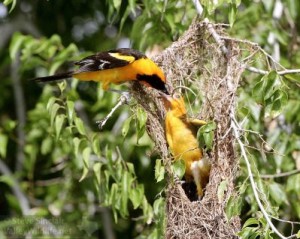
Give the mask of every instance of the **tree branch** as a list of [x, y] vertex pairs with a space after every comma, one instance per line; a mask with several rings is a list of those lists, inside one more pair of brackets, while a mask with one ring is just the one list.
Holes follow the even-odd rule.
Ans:
[[255, 199], [260, 209], [268, 224], [275, 234], [277, 234], [280, 238], [285, 239], [287, 238], [279, 232], [272, 222], [270, 218], [261, 201], [260, 200], [253, 174], [252, 172], [250, 163], [247, 155], [245, 149], [244, 145], [240, 139], [240, 134], [238, 132], [242, 130], [240, 126], [236, 120], [234, 114], [235, 113], [231, 111], [230, 115], [231, 121], [231, 128], [233, 129], [233, 133], [240, 147], [241, 153], [246, 163], [248, 174], [250, 181], [251, 186], [254, 194]]
[[26, 136], [24, 131], [24, 127], [26, 122], [26, 116], [25, 99], [19, 73], [20, 59], [19, 55], [21, 54], [18, 51], [16, 59], [11, 63], [11, 77], [13, 89], [14, 90], [15, 106], [16, 113], [18, 125], [17, 126], [17, 136], [18, 140], [17, 141], [16, 170], [21, 172], [23, 168], [23, 164], [25, 159], [24, 148]]
[[216, 42], [220, 47], [222, 52], [226, 57], [228, 53], [228, 49], [226, 47], [222, 37], [217, 33], [213, 27], [213, 24], [209, 22], [209, 21], [206, 17], [203, 22], [206, 24], [207, 24], [207, 28], [209, 32], [212, 36]]
[[297, 174], [299, 174], [300, 173], [300, 169], [295, 169], [297, 170], [294, 170], [287, 172], [280, 173], [276, 174], [272, 174], [260, 175], [261, 178], [268, 179], [275, 178], [286, 177], [291, 176]]
[[[286, 69], [288, 70], [277, 71], [275, 72], [279, 75], [294, 74], [300, 74], [300, 69]], [[253, 67], [247, 67], [246, 69], [249, 71], [256, 73], [265, 75], [269, 73], [269, 71], [264, 70]]]
[[195, 7], [197, 12], [199, 15], [200, 16], [201, 16], [203, 12], [203, 8], [200, 2], [198, 1], [200, 0], [192, 0], [193, 3]]
[[6, 165], [2, 159], [0, 159], [0, 170], [1, 174], [2, 174], [9, 177], [12, 181], [12, 185], [11, 186], [13, 193], [18, 201], [23, 215], [29, 215], [30, 207], [29, 201], [25, 195], [22, 191], [19, 185], [19, 183], [15, 178], [8, 167]]

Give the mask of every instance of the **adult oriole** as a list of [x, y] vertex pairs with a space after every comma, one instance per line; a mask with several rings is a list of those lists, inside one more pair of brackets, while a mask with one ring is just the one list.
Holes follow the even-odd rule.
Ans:
[[145, 85], [156, 89], [168, 94], [165, 84], [166, 80], [164, 73], [152, 60], [148, 58], [142, 53], [136, 50], [128, 48], [121, 48], [118, 49], [102, 52], [89, 56], [73, 64], [80, 66], [79, 69], [76, 70], [44, 77], [35, 78], [34, 80], [38, 82], [49, 82], [63, 79], [73, 77], [83, 81], [101, 81], [103, 84], [102, 88], [106, 91], [111, 83], [118, 84], [128, 81], [132, 81], [135, 80]]
[[187, 114], [186, 109], [183, 98], [180, 96], [172, 96], [161, 93], [163, 100], [164, 105], [167, 111], [165, 119], [165, 124], [166, 136], [169, 147], [175, 159], [175, 160], [182, 159], [184, 160], [186, 168], [185, 175], [185, 179], [188, 181], [192, 181], [193, 178], [197, 188], [197, 193], [199, 197], [203, 197], [203, 189], [208, 182], [210, 171], [211, 165], [207, 158], [203, 157], [202, 152], [198, 145], [198, 142], [196, 136], [198, 127], [207, 123], [203, 120], [195, 119], [191, 119], [187, 118]]

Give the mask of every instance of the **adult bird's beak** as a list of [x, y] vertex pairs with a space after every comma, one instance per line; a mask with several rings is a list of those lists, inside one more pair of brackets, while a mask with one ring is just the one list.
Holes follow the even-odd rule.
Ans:
[[171, 108], [171, 104], [172, 96], [160, 91], [159, 94], [159, 98], [161, 98], [165, 107], [167, 110]]

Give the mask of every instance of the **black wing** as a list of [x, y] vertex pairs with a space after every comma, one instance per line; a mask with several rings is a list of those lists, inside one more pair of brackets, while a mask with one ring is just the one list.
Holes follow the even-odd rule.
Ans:
[[121, 67], [125, 66], [141, 58], [146, 58], [146, 56], [142, 53], [136, 50], [128, 48], [119, 48], [121, 49], [117, 49], [98, 53], [94, 55], [89, 56], [77, 62], [74, 63], [79, 66], [81, 67], [75, 72], [78, 73], [90, 71], [96, 71]]

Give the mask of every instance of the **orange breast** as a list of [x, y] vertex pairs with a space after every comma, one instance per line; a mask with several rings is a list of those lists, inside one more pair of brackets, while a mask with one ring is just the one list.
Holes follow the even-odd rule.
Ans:
[[198, 146], [198, 143], [194, 132], [191, 127], [184, 122], [180, 119], [172, 116], [172, 112], [168, 112], [166, 118], [166, 128], [167, 138], [173, 142], [170, 145], [172, 151], [175, 159], [182, 159], [185, 161], [186, 169], [186, 176], [192, 177], [191, 166], [192, 162], [200, 160], [202, 156], [202, 153]]

